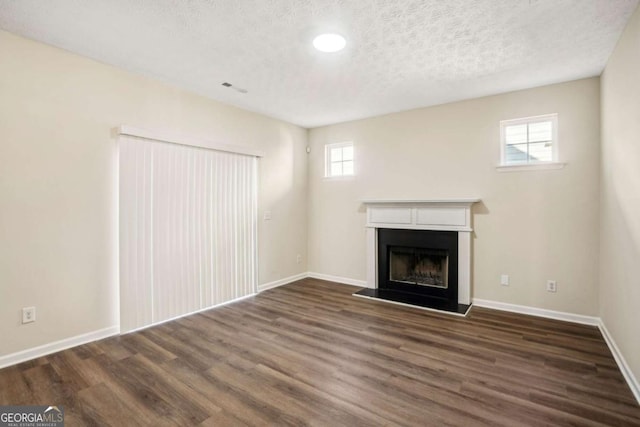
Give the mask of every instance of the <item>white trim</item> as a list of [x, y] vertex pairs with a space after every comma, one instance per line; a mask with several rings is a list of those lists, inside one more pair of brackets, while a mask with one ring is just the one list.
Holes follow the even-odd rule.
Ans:
[[486, 308], [553, 319], [594, 326], [598, 327], [618, 366], [621, 372], [638, 403], [640, 404], [640, 385], [601, 318], [593, 316], [587, 316], [526, 306], [511, 304], [488, 300], [478, 299], [474, 298], [473, 305]]
[[639, 404], [640, 404], [640, 384], [633, 373], [605, 325], [603, 321], [600, 319], [598, 325], [603, 337], [609, 348], [622, 374]]
[[377, 238], [377, 229], [372, 227], [366, 227], [366, 246], [367, 272], [366, 287], [373, 289], [377, 288], [378, 278], [377, 248], [378, 247]]
[[376, 205], [380, 204], [383, 205], [392, 204], [390, 205], [421, 204], [427, 205], [436, 204], [440, 205], [445, 204], [466, 206], [470, 206], [474, 203], [479, 202], [481, 198], [463, 198], [461, 199], [366, 199], [360, 200], [361, 203], [367, 205]]
[[260, 292], [277, 287], [281, 286], [300, 280], [304, 279], [308, 277], [308, 273], [304, 272], [296, 275], [291, 276], [281, 279], [263, 284], [258, 285], [258, 292]]
[[339, 283], [361, 287], [368, 287], [366, 280], [355, 279], [324, 274], [313, 272], [305, 272], [260, 285], [257, 287], [259, 292], [288, 284], [300, 280], [307, 278], [311, 278]]
[[545, 170], [552, 170], [561, 169], [566, 166], [566, 162], [543, 162], [539, 163], [519, 164], [503, 165], [496, 166], [496, 170], [499, 172], [517, 172], [522, 171]]
[[13, 365], [74, 347], [80, 345], [110, 337], [116, 335], [121, 331], [118, 325], [117, 325], [106, 328], [67, 338], [10, 354], [5, 355], [0, 357], [0, 369]]
[[475, 306], [529, 315], [553, 319], [594, 326], [598, 326], [601, 322], [600, 318], [592, 316], [588, 316], [570, 313], [539, 308], [535, 307], [518, 305], [488, 300], [474, 298], [473, 303]]
[[[473, 305], [486, 308], [566, 321], [594, 326], [598, 327], [618, 366], [633, 394], [640, 405], [640, 385], [601, 318], [543, 309], [474, 298]], [[0, 357], [0, 369], [77, 346], [107, 338], [119, 334], [120, 329], [118, 325], [79, 335]], [[264, 284], [259, 286], [259, 291], [262, 291], [303, 279], [308, 277], [359, 286], [366, 286], [366, 282], [360, 280], [345, 278], [317, 273], [307, 272]], [[226, 305], [255, 296], [255, 293], [240, 298], [160, 322], [149, 326], [154, 326], [186, 316]], [[465, 315], [396, 302], [383, 300], [354, 294], [354, 296], [431, 311], [464, 317]], [[136, 330], [146, 329], [147, 326]]]
[[471, 305], [471, 237], [471, 233], [465, 232], [458, 232], [458, 303], [461, 304]]
[[[116, 335], [120, 334], [120, 327], [118, 325], [68, 338], [14, 353], [6, 355], [0, 357], [0, 369], [60, 351], [80, 345], [96, 341]], [[242, 297], [236, 299], [181, 315], [126, 332], [127, 334], [155, 326], [184, 317], [237, 302], [255, 296], [255, 293]], [[307, 276], [305, 274], [300, 276]]]
[[306, 277], [312, 278], [340, 283], [350, 285], [362, 287], [368, 287], [366, 280], [361, 280], [336, 276], [324, 274], [313, 272], [308, 272]]
[[135, 329], [129, 330], [121, 335], [125, 335], [143, 330], [185, 317], [196, 314], [213, 309], [221, 307], [247, 299], [253, 297], [257, 295], [256, 292], [248, 295], [233, 299], [216, 305], [210, 306], [187, 313], [181, 314], [177, 316], [157, 322], [140, 327]]
[[334, 176], [325, 176], [321, 178], [324, 181], [330, 182], [333, 181], [339, 182], [340, 181], [344, 181], [355, 180], [357, 176], [353, 175], [338, 175]]
[[164, 131], [148, 130], [127, 125], [123, 125], [115, 129], [118, 135], [124, 135], [170, 143], [197, 147], [214, 150], [259, 157], [264, 157], [265, 155], [263, 151], [247, 146], [227, 144], [208, 140], [190, 136], [171, 133]]
[[365, 295], [355, 293], [351, 295], [353, 296], [368, 299], [380, 302], [393, 304], [432, 312], [442, 314], [452, 315], [460, 317], [466, 317], [472, 305], [469, 306], [464, 314], [460, 313], [442, 310], [426, 307], [405, 303], [395, 301], [386, 299], [377, 298]]
[[476, 198], [467, 198], [464, 199], [402, 200], [360, 200], [366, 207], [366, 227], [402, 229], [431, 230], [441, 230], [471, 232], [471, 215], [472, 205], [481, 200]]

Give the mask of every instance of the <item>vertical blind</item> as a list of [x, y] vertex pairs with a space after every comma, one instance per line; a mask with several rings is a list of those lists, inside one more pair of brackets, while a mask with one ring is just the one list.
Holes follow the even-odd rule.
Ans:
[[257, 279], [256, 257], [257, 251], [257, 159], [253, 156], [186, 146], [121, 135], [119, 142], [120, 266], [120, 292], [121, 332], [130, 331], [255, 293]]

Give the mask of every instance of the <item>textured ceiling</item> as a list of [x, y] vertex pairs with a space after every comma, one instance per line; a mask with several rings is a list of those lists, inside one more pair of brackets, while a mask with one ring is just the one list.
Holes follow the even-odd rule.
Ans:
[[[639, 0], [54, 0], [0, 0], [0, 28], [166, 82], [217, 100], [308, 127], [317, 126], [486, 95], [599, 75]], [[341, 33], [349, 43], [344, 51], [331, 54], [316, 52], [310, 43], [315, 35], [329, 31]], [[248, 90], [246, 94], [221, 86], [223, 81]]]

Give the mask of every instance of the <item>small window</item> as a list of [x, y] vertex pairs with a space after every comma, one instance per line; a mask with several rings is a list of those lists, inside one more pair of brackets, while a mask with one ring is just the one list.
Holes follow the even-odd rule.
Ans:
[[531, 165], [558, 162], [557, 119], [557, 113], [548, 115], [501, 121], [501, 166]]
[[354, 148], [352, 142], [345, 142], [343, 143], [329, 144], [325, 146], [325, 176], [330, 177], [349, 176], [354, 175]]

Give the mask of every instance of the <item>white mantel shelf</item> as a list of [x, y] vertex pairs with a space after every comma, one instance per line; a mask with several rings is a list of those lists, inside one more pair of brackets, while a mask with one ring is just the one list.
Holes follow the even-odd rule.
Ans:
[[361, 200], [362, 204], [369, 205], [386, 204], [384, 205], [395, 204], [403, 205], [410, 204], [422, 204], [429, 205], [436, 204], [440, 205], [445, 204], [466, 204], [470, 205], [474, 203], [478, 202], [482, 199], [476, 198], [467, 198], [463, 199], [425, 199], [421, 200], [387, 199], [369, 199]]
[[458, 303], [463, 304], [471, 304], [471, 238], [472, 226], [471, 209], [473, 204], [480, 201], [479, 197], [460, 199], [404, 200], [364, 200], [360, 201], [366, 206], [367, 248], [367, 286], [371, 288], [377, 288], [377, 230], [383, 228], [446, 231], [456, 231], [458, 235]]
[[435, 230], [464, 231], [468, 232], [472, 231], [471, 224], [471, 206], [481, 200], [477, 198], [466, 198], [463, 199], [402, 200], [398, 199], [392, 200], [361, 200], [367, 208], [367, 227], [380, 228], [391, 228]]

